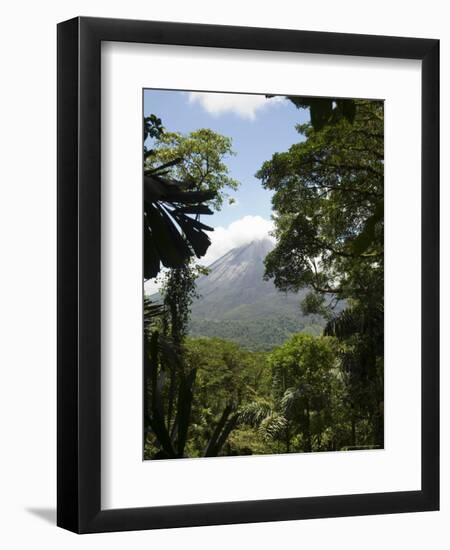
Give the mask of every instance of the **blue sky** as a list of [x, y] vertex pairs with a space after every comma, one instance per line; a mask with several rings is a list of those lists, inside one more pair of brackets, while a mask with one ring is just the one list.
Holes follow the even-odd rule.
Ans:
[[235, 198], [237, 203], [233, 205], [224, 204], [221, 211], [204, 218], [207, 224], [214, 227], [215, 231], [211, 234], [212, 244], [202, 264], [208, 265], [232, 248], [268, 234], [271, 227], [271, 193], [263, 188], [260, 181], [253, 176], [265, 160], [269, 160], [275, 152], [285, 152], [291, 145], [300, 141], [303, 137], [295, 130], [295, 125], [310, 120], [308, 111], [298, 109], [289, 101], [282, 97], [268, 99], [263, 95], [232, 94], [153, 90], [144, 90], [144, 116], [154, 114], [159, 117], [167, 130], [187, 133], [202, 128], [209, 128], [232, 139], [232, 147], [237, 155], [223, 159], [229, 168], [231, 177], [240, 182], [239, 190], [228, 193]]

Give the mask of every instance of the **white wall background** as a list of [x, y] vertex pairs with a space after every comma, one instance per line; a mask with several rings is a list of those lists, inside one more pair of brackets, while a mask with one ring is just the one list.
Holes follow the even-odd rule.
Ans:
[[29, 545], [50, 548], [97, 548], [99, 544], [112, 549], [126, 545], [173, 548], [270, 548], [282, 546], [355, 549], [406, 548], [410, 550], [428, 547], [437, 550], [449, 548], [450, 500], [450, 400], [448, 396], [450, 347], [449, 289], [442, 285], [442, 498], [442, 512], [431, 513], [211, 527], [88, 536], [79, 537], [55, 527], [56, 411], [56, 100], [56, 22], [79, 15], [178, 21], [441, 38], [442, 184], [442, 281], [450, 278], [449, 216], [450, 132], [450, 74], [450, 40], [446, 2], [437, 0], [364, 3], [356, 0], [321, 0], [306, 3], [289, 0], [244, 2], [240, 0], [217, 2], [201, 0], [155, 2], [134, 0], [68, 0], [61, 2], [16, 0], [3, 6], [0, 36], [0, 90], [1, 188], [0, 211], [0, 327], [1, 331], [0, 434], [0, 542], [5, 549], [25, 548]]

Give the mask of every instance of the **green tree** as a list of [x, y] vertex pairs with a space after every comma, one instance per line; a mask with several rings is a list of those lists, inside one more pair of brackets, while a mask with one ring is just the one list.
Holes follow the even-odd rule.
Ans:
[[223, 160], [234, 155], [231, 138], [219, 134], [210, 129], [202, 128], [185, 135], [177, 132], [169, 132], [165, 131], [158, 136], [153, 145], [152, 154], [146, 158], [146, 169], [162, 164], [166, 165], [179, 159], [180, 161], [168, 168], [168, 174], [175, 180], [184, 182], [191, 189], [214, 192], [215, 196], [210, 205], [217, 210], [223, 205], [224, 199], [228, 197], [225, 189], [237, 190], [239, 182], [230, 177], [228, 167]]
[[383, 178], [384, 174], [383, 102], [359, 101], [353, 123], [342, 117], [335, 125], [328, 125], [317, 131], [309, 124], [299, 126], [298, 130], [307, 139], [292, 146], [286, 153], [275, 153], [270, 161], [265, 162], [257, 174], [266, 188], [274, 191], [273, 205], [277, 245], [265, 260], [267, 277], [273, 277], [278, 287], [289, 291], [309, 286], [320, 293], [341, 294], [345, 297], [358, 293], [361, 277], [369, 266], [370, 276], [382, 278], [383, 260]]
[[[234, 154], [231, 147], [231, 139], [216, 133], [209, 129], [200, 129], [185, 135], [180, 133], [163, 131], [155, 134], [155, 139], [151, 155], [146, 158], [145, 169], [152, 170], [154, 166], [162, 163], [166, 167], [165, 174], [174, 180], [184, 182], [184, 186], [191, 191], [211, 194], [213, 198], [209, 205], [216, 210], [220, 210], [227, 195], [226, 189], [237, 189], [239, 182], [229, 177], [229, 171], [224, 161], [225, 157]], [[166, 276], [163, 288], [164, 300], [169, 310], [173, 336], [180, 341], [185, 334], [192, 300], [195, 295], [195, 280], [199, 273], [206, 273], [192, 261], [186, 261], [181, 266], [171, 269]], [[197, 206], [191, 210], [196, 217], [194, 223], [200, 224], [199, 219], [202, 213], [211, 214], [211, 210], [206, 205], [202, 208]], [[191, 209], [185, 206], [182, 213], [189, 214]]]
[[[184, 344], [191, 303], [195, 295], [195, 280], [202, 269], [193, 262], [193, 256], [202, 257], [211, 243], [205, 232], [213, 229], [199, 222], [202, 214], [212, 215], [211, 207], [220, 210], [227, 187], [235, 189], [238, 183], [230, 177], [222, 158], [232, 154], [230, 139], [205, 129], [193, 132], [187, 136], [165, 130], [160, 119], [152, 115], [144, 120], [144, 139], [153, 138], [150, 149], [144, 143], [144, 180], [146, 203], [144, 210], [144, 257], [145, 273], [154, 276], [159, 272], [160, 261], [169, 269], [166, 273], [163, 287], [164, 307], [160, 322], [152, 329], [151, 325], [146, 331], [145, 365], [146, 401], [144, 422], [148, 427], [144, 441], [147, 457], [162, 458], [173, 458], [185, 456], [189, 432], [192, 428], [191, 417], [197, 372], [197, 367], [186, 362]], [[203, 451], [206, 457], [218, 454], [237, 421], [232, 404], [226, 404], [219, 417]]]
[[[195, 339], [187, 338], [184, 342], [182, 355], [167, 355], [166, 338], [160, 332], [158, 337], [159, 357], [159, 379], [162, 383], [159, 389], [156, 373], [154, 388], [150, 387], [150, 398], [147, 403], [152, 421], [151, 429], [147, 432], [145, 442], [145, 458], [175, 458], [181, 456], [198, 457], [202, 456], [235, 455], [270, 452], [258, 432], [241, 421], [241, 407], [270, 393], [271, 379], [266, 354], [249, 352], [230, 342], [218, 339]], [[174, 406], [170, 413], [170, 388], [163, 373], [170, 371], [170, 362], [179, 362], [180, 356], [182, 361], [177, 375], [179, 383]], [[181, 420], [182, 426], [187, 425], [180, 438], [177, 430]], [[181, 413], [184, 409], [189, 411], [188, 421]]]
[[312, 288], [315, 295], [308, 298], [304, 304], [307, 311], [324, 313], [324, 296], [328, 296], [328, 304], [335, 305], [338, 300], [346, 305], [344, 312], [334, 314], [329, 308], [326, 333], [337, 336], [342, 342], [341, 361], [343, 375], [347, 382], [347, 395], [352, 414], [353, 445], [357, 445], [358, 427], [369, 423], [371, 435], [364, 438], [364, 443], [383, 445], [383, 374], [384, 256], [384, 126], [383, 105], [381, 101], [355, 100], [353, 116], [342, 116], [337, 106], [326, 124], [307, 124], [297, 127], [305, 140], [294, 145], [286, 152], [276, 154], [262, 166], [257, 175], [265, 187], [274, 191], [273, 202], [277, 246], [266, 258], [266, 277], [272, 277], [279, 289], [296, 291], [306, 287]]
[[328, 337], [316, 337], [303, 334], [299, 334], [294, 336], [272, 352], [269, 357], [269, 363], [272, 369], [273, 387], [273, 394], [276, 412], [284, 419], [276, 436], [284, 441], [286, 453], [292, 450], [292, 440], [296, 441], [296, 450], [302, 450], [308, 452], [315, 450], [322, 450], [322, 437], [327, 428], [333, 425], [332, 413], [334, 396], [338, 383], [335, 350], [332, 339]]
[[347, 119], [350, 123], [354, 121], [356, 110], [356, 105], [355, 100], [351, 99], [331, 98], [305, 97], [299, 96], [286, 96], [297, 108], [309, 109], [310, 115], [310, 121], [313, 128], [318, 131], [326, 126], [335, 124], [343, 118]]

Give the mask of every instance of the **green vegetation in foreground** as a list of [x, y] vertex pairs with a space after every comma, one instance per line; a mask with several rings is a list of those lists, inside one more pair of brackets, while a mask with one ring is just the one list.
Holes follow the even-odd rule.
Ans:
[[[369, 419], [361, 419], [358, 423], [354, 435], [348, 398], [348, 389], [337, 359], [339, 344], [336, 338], [296, 334], [272, 352], [250, 352], [231, 342], [215, 338], [187, 338], [185, 344], [186, 368], [196, 368], [195, 398], [192, 404], [189, 434], [184, 452], [184, 456], [195, 457], [204, 456], [205, 450], [225, 408], [231, 404], [236, 412], [235, 426], [218, 454], [225, 456], [259, 454], [340, 450], [352, 446], [353, 434], [361, 445], [372, 443], [372, 434]], [[149, 435], [146, 441], [144, 458], [150, 459], [158, 455], [159, 447], [156, 437]]]

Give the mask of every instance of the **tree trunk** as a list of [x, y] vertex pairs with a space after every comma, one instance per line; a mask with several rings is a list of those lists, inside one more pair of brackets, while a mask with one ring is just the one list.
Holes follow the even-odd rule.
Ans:
[[307, 400], [306, 407], [306, 420], [305, 439], [306, 443], [305, 447], [305, 451], [307, 452], [311, 452], [312, 450], [311, 434], [310, 425], [310, 412], [309, 403]]
[[356, 446], [356, 423], [354, 417], [352, 413], [351, 422], [351, 444], [353, 447]]
[[288, 424], [287, 423], [285, 430], [285, 438], [286, 452], [289, 453], [290, 451], [290, 432]]

